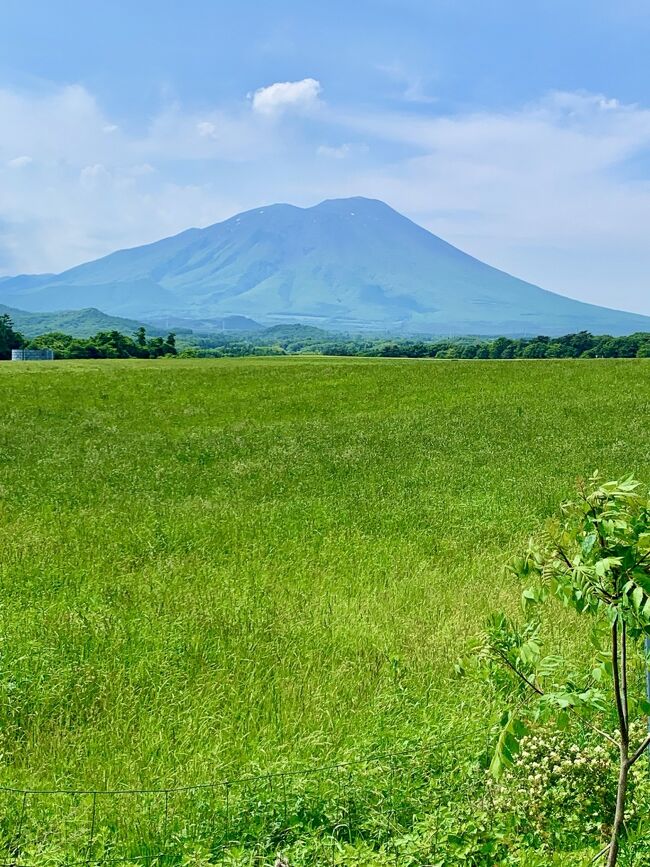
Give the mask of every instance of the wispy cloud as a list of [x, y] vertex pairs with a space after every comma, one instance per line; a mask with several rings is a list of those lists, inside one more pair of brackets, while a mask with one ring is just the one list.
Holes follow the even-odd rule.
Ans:
[[[650, 311], [649, 253], [645, 253], [650, 215], [650, 184], [647, 180], [631, 181], [625, 171], [627, 161], [650, 150], [650, 110], [634, 105], [625, 105], [599, 94], [557, 92], [516, 111], [504, 113], [485, 112], [426, 117], [395, 113], [345, 115], [342, 122], [364, 136], [398, 144], [411, 151], [400, 159], [369, 171], [358, 180], [366, 194], [383, 196], [439, 234], [491, 262], [544, 285], [586, 299]], [[646, 268], [639, 268], [640, 259], [646, 260]]]
[[[192, 111], [177, 102], [166, 105], [143, 129], [129, 130], [103, 110], [89, 91], [78, 85], [36, 93], [0, 90], [0, 273], [60, 269], [118, 248], [151, 241], [194, 225], [206, 225], [240, 210], [280, 199], [306, 205], [331, 196], [361, 194], [383, 199], [433, 231], [491, 263], [550, 288], [583, 298], [650, 312], [648, 226], [650, 222], [650, 182], [647, 171], [631, 172], [637, 160], [650, 166], [650, 109], [620, 102], [612, 95], [559, 91], [507, 112], [442, 113], [436, 106], [400, 104], [399, 108], [378, 111], [321, 102], [319, 83], [314, 78], [265, 86], [236, 104]], [[288, 112], [294, 115], [291, 123], [270, 122]]]
[[316, 150], [317, 156], [338, 160], [344, 159], [355, 156], [361, 156], [366, 154], [369, 149], [367, 145], [363, 143], [350, 143], [346, 142], [335, 146], [323, 144], [319, 145]]
[[196, 124], [197, 133], [202, 137], [216, 138], [217, 128], [215, 124], [209, 121], [201, 121]]
[[[0, 90], [0, 274], [59, 270], [118, 248], [147, 242], [197, 224], [205, 224], [229, 215], [240, 203], [226, 193], [220, 194], [211, 179], [198, 182], [179, 177], [178, 166], [190, 160], [240, 158], [250, 142], [249, 156], [269, 144], [257, 145], [249, 120], [243, 121], [236, 116], [212, 119], [222, 132], [221, 140], [202, 140], [196, 130], [197, 116], [173, 108], [161, 112], [144, 132], [127, 133], [99, 108], [93, 96], [82, 87], [72, 86], [36, 93]], [[243, 100], [241, 118], [251, 114]]]
[[27, 155], [22, 155], [9, 160], [8, 160], [7, 164], [10, 168], [15, 169], [19, 169], [24, 168], [33, 162], [33, 158]]
[[408, 103], [431, 104], [437, 102], [437, 97], [429, 92], [429, 79], [424, 77], [409, 70], [402, 63], [394, 62], [390, 64], [379, 65], [378, 69], [389, 77], [396, 87], [399, 98]]

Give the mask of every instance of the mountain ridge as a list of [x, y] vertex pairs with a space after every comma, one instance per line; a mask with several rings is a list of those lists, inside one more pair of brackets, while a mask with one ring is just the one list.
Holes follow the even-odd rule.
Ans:
[[308, 209], [282, 203], [251, 209], [202, 229], [195, 227], [149, 244], [120, 250], [57, 275], [25, 276], [0, 280], [0, 301], [30, 311], [93, 306], [115, 315], [146, 319], [170, 316], [196, 320], [242, 315], [268, 326], [278, 322], [301, 322], [332, 330], [433, 334], [557, 334], [583, 330], [616, 334], [650, 329], [650, 317], [588, 304], [543, 289], [486, 264], [446, 242], [377, 199], [355, 198], [326, 200]]
[[61, 332], [77, 337], [90, 337], [98, 332], [116, 330], [125, 333], [132, 333], [143, 326], [150, 335], [163, 336], [172, 331], [180, 336], [194, 333], [198, 336], [220, 332], [237, 332], [248, 333], [262, 330], [262, 326], [247, 317], [223, 317], [217, 320], [199, 321], [168, 318], [141, 321], [108, 314], [94, 307], [46, 312], [40, 311], [32, 312], [10, 307], [0, 303], [0, 316], [5, 314], [9, 315], [16, 329], [26, 337], [31, 338], [50, 332]]
[[89, 307], [73, 310], [65, 310], [49, 312], [32, 312], [10, 307], [0, 303], [0, 315], [8, 314], [17, 330], [29, 339], [49, 332], [62, 332], [77, 337], [89, 337], [100, 331], [118, 330], [124, 333], [134, 332], [143, 325], [149, 332], [162, 334], [161, 330], [136, 320], [110, 315], [94, 307]]

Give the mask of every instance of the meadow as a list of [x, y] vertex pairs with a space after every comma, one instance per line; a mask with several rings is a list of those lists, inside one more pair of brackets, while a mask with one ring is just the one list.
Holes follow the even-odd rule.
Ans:
[[[465, 362], [398, 359], [293, 358], [269, 359], [81, 361], [0, 365], [0, 786], [22, 788], [117, 788], [191, 785], [229, 776], [329, 763], [414, 748], [452, 738], [473, 754], [485, 743], [499, 710], [474, 681], [457, 677], [453, 663], [473, 643], [489, 611], [518, 608], [520, 587], [502, 566], [574, 489], [575, 480], [595, 470], [616, 477], [629, 472], [650, 483], [650, 362], [643, 359]], [[580, 651], [580, 637], [561, 615], [553, 625], [557, 640]]]

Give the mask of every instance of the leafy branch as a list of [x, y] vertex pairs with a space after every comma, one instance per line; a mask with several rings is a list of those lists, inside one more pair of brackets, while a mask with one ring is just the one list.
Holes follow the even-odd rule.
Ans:
[[[551, 710], [562, 716], [569, 712], [579, 714], [586, 725], [616, 746], [620, 757], [615, 809], [610, 840], [599, 855], [607, 855], [607, 867], [616, 865], [623, 831], [629, 771], [650, 748], [650, 735], [635, 747], [630, 744], [630, 691], [629, 680], [631, 661], [643, 658], [640, 639], [650, 635], [650, 499], [633, 477], [603, 483], [596, 472], [588, 482], [579, 484], [577, 499], [562, 504], [560, 517], [549, 521], [539, 543], [532, 541], [525, 555], [510, 566], [521, 579], [533, 579], [534, 584], [522, 593], [528, 618], [521, 628], [501, 614], [491, 619], [480, 654], [503, 665], [536, 701], [536, 717]], [[531, 612], [553, 598], [580, 615], [588, 615], [607, 630], [607, 661], [603, 661], [601, 649], [589, 684], [580, 690], [572, 680], [560, 687], [546, 688], [545, 681], [566, 665], [560, 657], [541, 656], [540, 621], [531, 618]], [[503, 731], [497, 743], [492, 770], [499, 773], [511, 760], [517, 749], [517, 733], [524, 730], [509, 711], [503, 718]], [[607, 695], [596, 683], [605, 675], [611, 678], [610, 700], [618, 722], [619, 740], [613, 738], [589, 719], [589, 713], [607, 710]], [[638, 699], [636, 708], [644, 708], [644, 700]]]

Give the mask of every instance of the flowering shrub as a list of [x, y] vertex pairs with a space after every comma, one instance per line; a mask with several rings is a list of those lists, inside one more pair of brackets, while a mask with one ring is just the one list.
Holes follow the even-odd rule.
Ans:
[[[509, 825], [531, 845], [549, 850], [579, 848], [607, 837], [611, 830], [609, 824], [615, 804], [618, 755], [614, 747], [607, 742], [591, 740], [585, 742], [573, 737], [568, 732], [542, 731], [521, 739], [519, 752], [513, 764], [497, 782], [488, 776], [487, 785], [497, 821]], [[647, 799], [633, 778], [631, 782], [627, 816], [629, 827], [633, 827], [647, 810]], [[642, 723], [632, 724], [631, 731], [635, 737], [643, 734]]]

